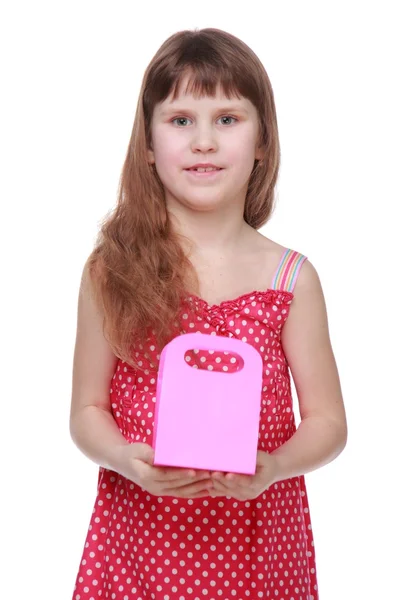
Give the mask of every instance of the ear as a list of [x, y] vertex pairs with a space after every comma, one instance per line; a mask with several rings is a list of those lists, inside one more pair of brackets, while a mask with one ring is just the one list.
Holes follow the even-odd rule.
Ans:
[[148, 162], [151, 164], [154, 164], [155, 162], [154, 154], [153, 150], [149, 149], [147, 151], [148, 158]]
[[255, 160], [263, 161], [261, 160], [265, 157], [267, 144], [264, 141], [261, 132], [260, 128], [258, 131], [258, 135], [255, 148]]
[[261, 148], [257, 148], [255, 154], [255, 159], [257, 160], [261, 160], [264, 156], [264, 150]]
[[265, 156], [265, 148], [264, 146], [260, 146], [256, 148], [255, 153], [255, 160], [257, 160], [261, 161]]
[[259, 136], [258, 138], [255, 147], [255, 159], [260, 161], [261, 160], [265, 157], [266, 149], [266, 145], [263, 140]]

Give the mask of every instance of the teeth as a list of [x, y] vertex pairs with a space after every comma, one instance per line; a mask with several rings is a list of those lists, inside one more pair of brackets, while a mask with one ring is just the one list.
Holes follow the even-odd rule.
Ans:
[[209, 167], [205, 168], [200, 168], [190, 169], [200, 172], [204, 172], [215, 171], [219, 170], [219, 168]]

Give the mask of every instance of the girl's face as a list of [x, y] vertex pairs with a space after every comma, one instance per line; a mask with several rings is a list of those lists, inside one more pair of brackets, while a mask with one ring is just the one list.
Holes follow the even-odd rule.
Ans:
[[[196, 99], [191, 95], [180, 95], [173, 103], [169, 98], [155, 106], [152, 122], [152, 149], [148, 151], [149, 162], [155, 165], [158, 174], [164, 186], [167, 206], [172, 209], [182, 207], [197, 211], [207, 211], [234, 205], [243, 207], [250, 176], [254, 166], [254, 160], [262, 158], [263, 152], [257, 145], [259, 131], [257, 110], [249, 100], [243, 97], [228, 100], [218, 88], [216, 98], [206, 97]], [[210, 163], [222, 169], [208, 174], [195, 173], [187, 170], [199, 163]]]

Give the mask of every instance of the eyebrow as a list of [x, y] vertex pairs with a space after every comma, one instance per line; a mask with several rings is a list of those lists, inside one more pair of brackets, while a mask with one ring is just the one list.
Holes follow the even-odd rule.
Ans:
[[[165, 109], [160, 112], [160, 116], [166, 116], [172, 113], [184, 113], [197, 112], [190, 109], [182, 107], [174, 107], [172, 106]], [[221, 112], [225, 113], [236, 112], [240, 112], [247, 115], [250, 113], [244, 107], [238, 106], [232, 106], [228, 107], [223, 107], [215, 109], [215, 112]]]

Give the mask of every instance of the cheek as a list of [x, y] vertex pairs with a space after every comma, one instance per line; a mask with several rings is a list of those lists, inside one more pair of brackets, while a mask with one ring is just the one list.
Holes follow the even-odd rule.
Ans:
[[240, 139], [236, 139], [233, 143], [224, 145], [222, 153], [223, 156], [226, 160], [226, 164], [231, 164], [237, 167], [239, 166], [243, 168], [243, 170], [247, 170], [249, 165], [253, 165], [253, 159], [255, 152], [255, 143], [253, 134], [250, 130], [247, 135], [242, 135]]
[[168, 138], [161, 136], [154, 141], [154, 150], [156, 163], [161, 168], [170, 168], [175, 166], [177, 168], [184, 166], [184, 146], [181, 140], [170, 137]]
[[229, 149], [226, 153], [226, 164], [234, 167], [234, 170], [238, 177], [240, 178], [245, 175], [247, 176], [248, 172], [251, 171], [254, 165], [254, 149], [252, 145], [243, 144], [234, 148]]

